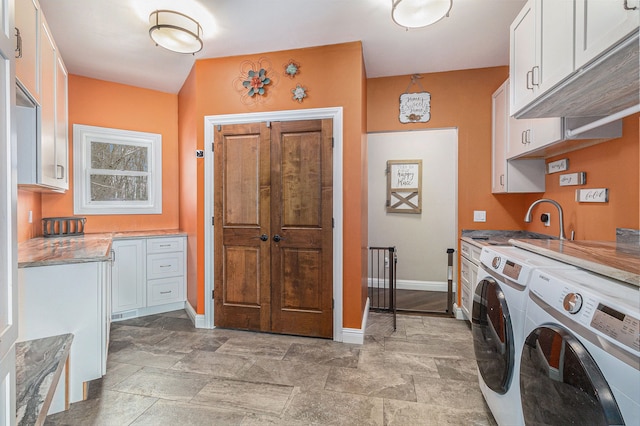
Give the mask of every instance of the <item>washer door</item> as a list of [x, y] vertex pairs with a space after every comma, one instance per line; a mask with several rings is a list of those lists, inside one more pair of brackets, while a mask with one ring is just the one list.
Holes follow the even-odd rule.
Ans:
[[488, 277], [478, 283], [474, 296], [472, 315], [472, 330], [475, 354], [479, 371], [485, 383], [490, 389], [499, 394], [504, 394], [508, 391], [513, 373], [514, 365], [514, 341], [512, 323], [504, 293], [497, 281], [492, 278]]
[[521, 358], [520, 385], [524, 419], [527, 424], [576, 425], [624, 425], [624, 421], [610, 388], [597, 365], [583, 345], [568, 331], [556, 325], [544, 325], [532, 331], [526, 338]]

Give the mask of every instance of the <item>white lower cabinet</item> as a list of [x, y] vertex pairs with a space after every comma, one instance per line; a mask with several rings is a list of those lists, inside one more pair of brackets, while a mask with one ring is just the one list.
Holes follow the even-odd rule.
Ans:
[[114, 240], [113, 245], [115, 261], [113, 267], [112, 320], [120, 320], [184, 308], [184, 303], [186, 295], [186, 273], [185, 269], [186, 257], [186, 236], [172, 236], [170, 237], [155, 237], [136, 239]]
[[[24, 341], [69, 333], [74, 335], [70, 351], [69, 378], [69, 402], [73, 403], [84, 399], [84, 383], [102, 377], [106, 372], [107, 353], [109, 341], [110, 319], [110, 262], [88, 262], [23, 268], [18, 269], [19, 329], [18, 341]], [[64, 388], [59, 387], [51, 402], [49, 414], [64, 410]]]
[[481, 248], [464, 241], [461, 241], [461, 308], [465, 317], [470, 321], [472, 316], [473, 299], [477, 277], [478, 268], [480, 263], [480, 258]]

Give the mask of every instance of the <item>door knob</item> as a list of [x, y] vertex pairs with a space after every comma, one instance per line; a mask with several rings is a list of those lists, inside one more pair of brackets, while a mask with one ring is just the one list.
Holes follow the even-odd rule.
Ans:
[[275, 236], [274, 234], [273, 240], [276, 242], [281, 242], [279, 241], [284, 240], [284, 237], [279, 236], [281, 235], [276, 234]]
[[267, 234], [263, 234], [259, 237], [261, 241], [267, 241], [269, 238]]

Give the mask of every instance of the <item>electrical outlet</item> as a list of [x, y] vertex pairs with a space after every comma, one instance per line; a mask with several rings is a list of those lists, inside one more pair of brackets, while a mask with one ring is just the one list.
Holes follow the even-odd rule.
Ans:
[[549, 227], [550, 225], [550, 213], [546, 212], [541, 215], [541, 220], [544, 224], [545, 227]]
[[384, 267], [387, 268], [389, 267], [389, 258], [385, 256], [384, 261]]
[[33, 214], [31, 210], [29, 210], [28, 213], [28, 222], [29, 224], [33, 223]]
[[486, 222], [486, 211], [476, 211], [472, 212], [474, 213], [473, 221], [476, 222]]

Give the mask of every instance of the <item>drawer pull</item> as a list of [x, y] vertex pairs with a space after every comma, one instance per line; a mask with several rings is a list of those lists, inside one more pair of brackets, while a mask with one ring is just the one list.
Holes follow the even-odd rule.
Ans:
[[171, 247], [171, 244], [160, 244], [159, 247]]
[[160, 294], [170, 294], [173, 292], [171, 291], [161, 291]]
[[161, 265], [158, 267], [163, 268], [171, 267], [170, 263], [169, 265]]

